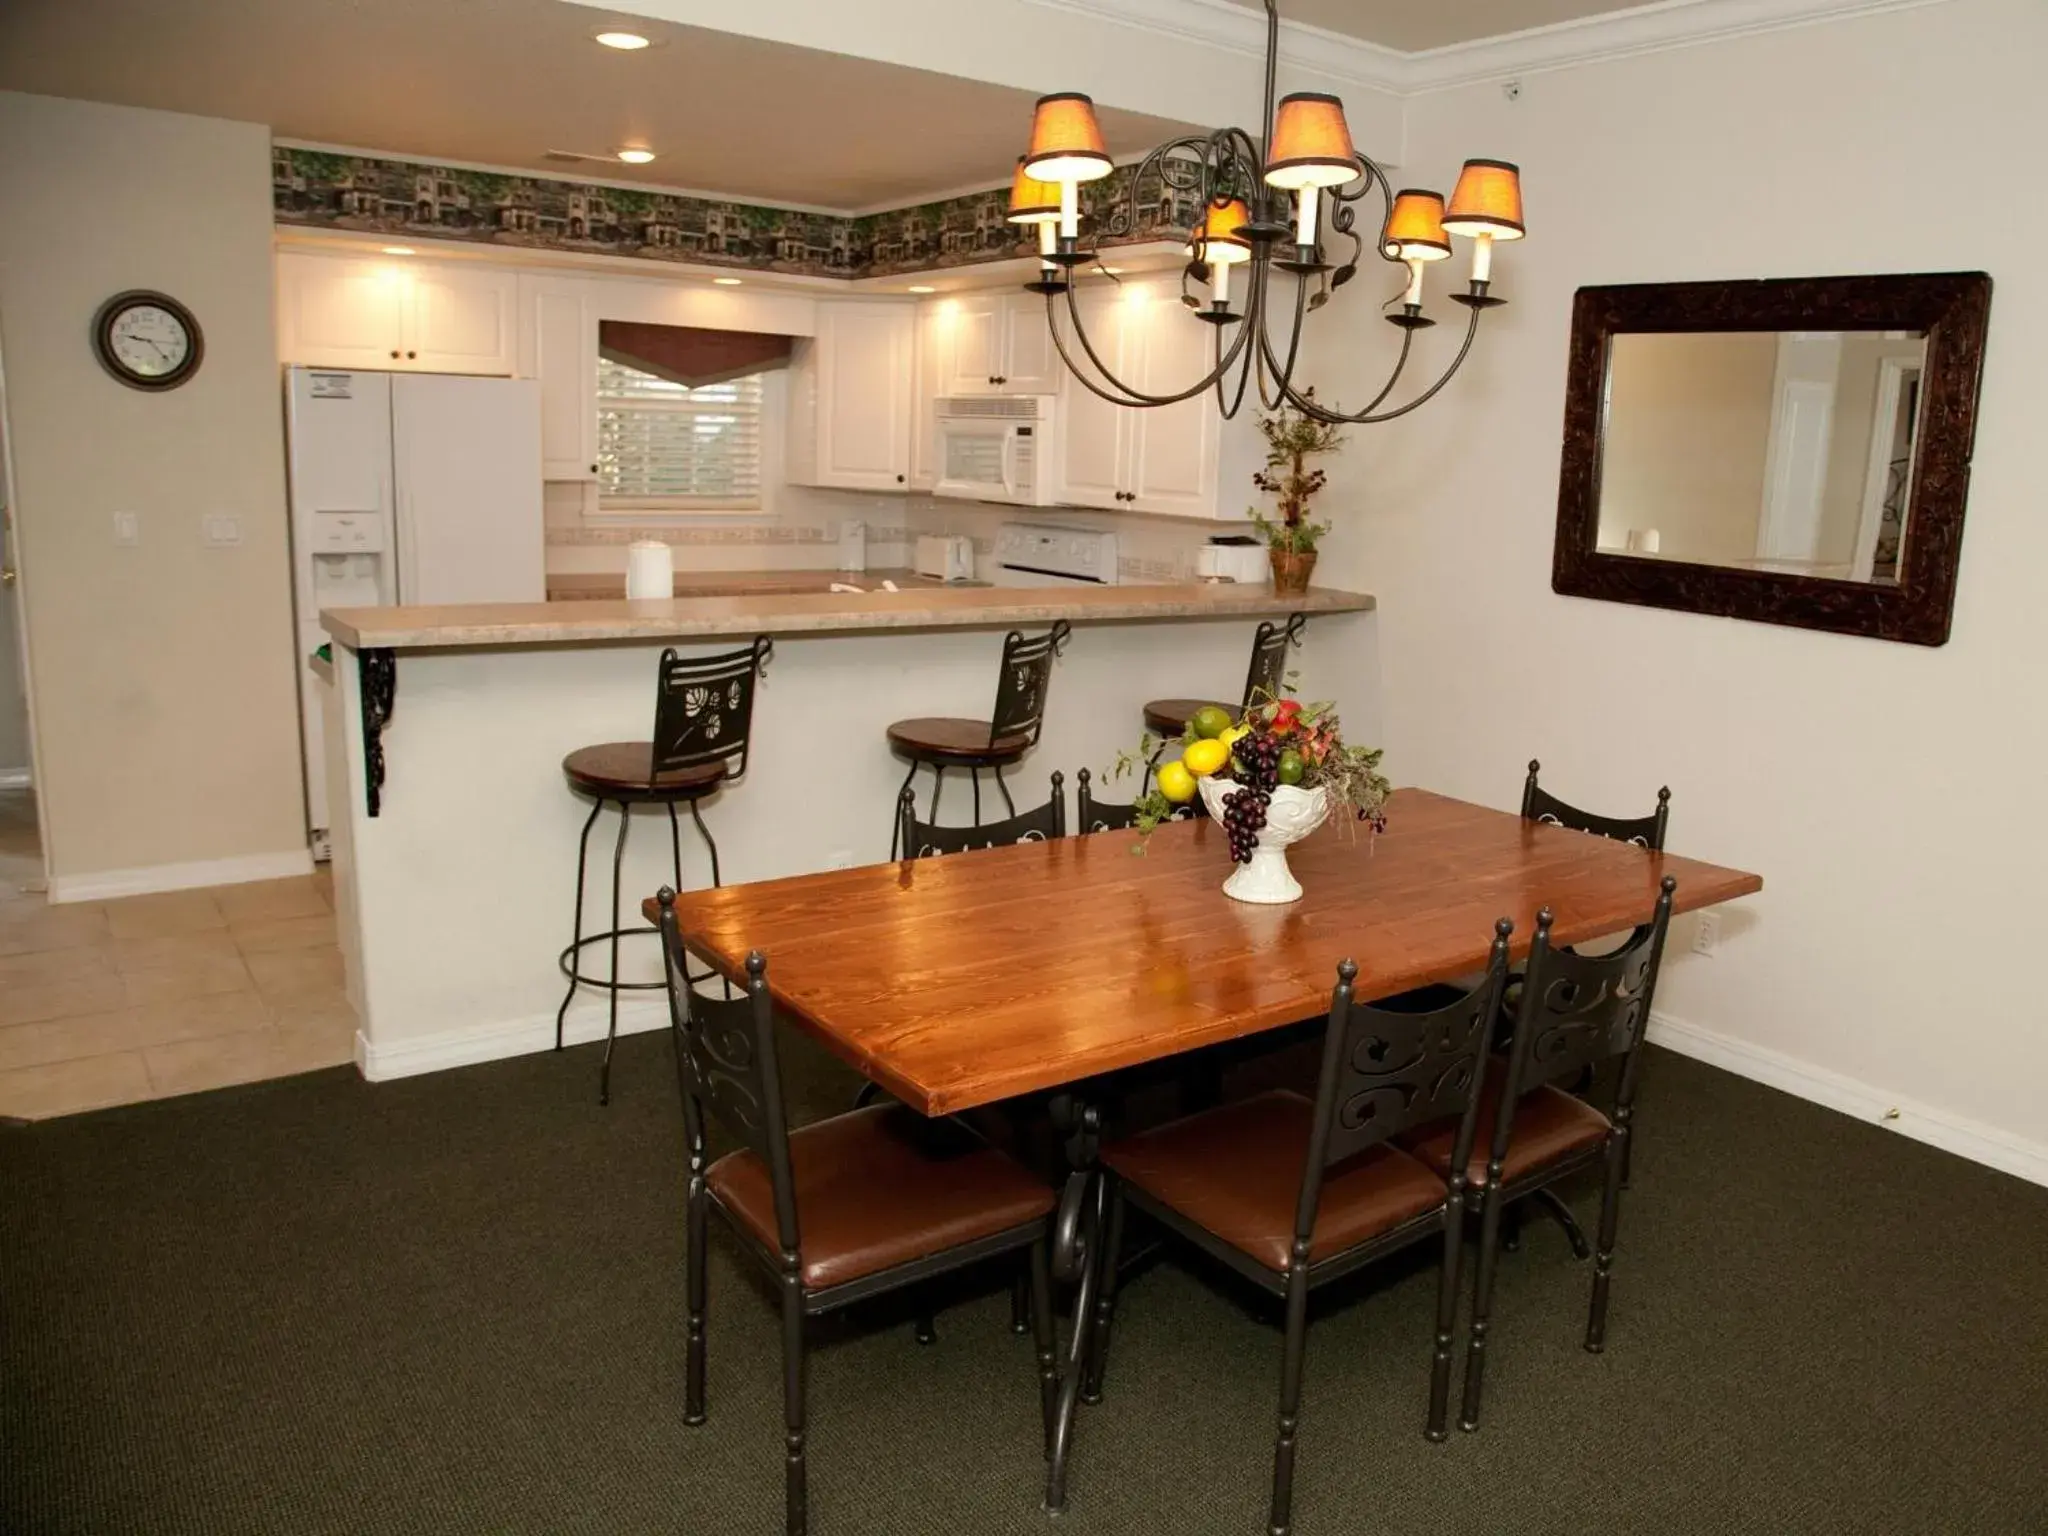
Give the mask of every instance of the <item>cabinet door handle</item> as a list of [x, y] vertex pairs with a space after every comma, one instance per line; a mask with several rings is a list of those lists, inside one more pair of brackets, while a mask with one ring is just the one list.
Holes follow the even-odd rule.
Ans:
[[408, 360], [415, 359], [417, 355], [416, 351], [408, 350], [406, 356]]
[[906, 482], [906, 475], [898, 473], [900, 474], [895, 475], [895, 481], [900, 484]]
[[997, 376], [994, 381], [998, 386], [1007, 384], [1007, 376]]
[[390, 353], [391, 358], [395, 360], [400, 358], [401, 354], [398, 349], [393, 349]]
[[590, 473], [594, 478], [599, 474], [599, 465], [596, 463], [592, 463], [590, 467]]

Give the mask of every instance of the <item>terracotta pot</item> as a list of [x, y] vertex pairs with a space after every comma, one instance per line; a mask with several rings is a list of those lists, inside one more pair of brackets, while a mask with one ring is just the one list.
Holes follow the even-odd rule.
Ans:
[[1269, 547], [1273, 590], [1277, 593], [1301, 593], [1307, 590], [1317, 559], [1316, 551], [1290, 553]]

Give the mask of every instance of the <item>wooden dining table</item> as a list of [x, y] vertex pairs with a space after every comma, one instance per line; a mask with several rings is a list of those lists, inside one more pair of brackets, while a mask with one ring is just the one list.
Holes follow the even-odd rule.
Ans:
[[1030, 1095], [1051, 1095], [1072, 1168], [1056, 1219], [1055, 1270], [1079, 1286], [1048, 1472], [1047, 1508], [1064, 1508], [1066, 1468], [1097, 1275], [1104, 1196], [1094, 1163], [1100, 1113], [1086, 1086], [1110, 1073], [1324, 1015], [1340, 960], [1357, 964], [1356, 997], [1370, 1000], [1484, 970], [1497, 918], [1514, 920], [1513, 955], [1525, 955], [1540, 907], [1553, 912], [1552, 943], [1566, 945], [1617, 933], [1650, 918], [1663, 876], [1676, 877], [1675, 911], [1695, 910], [1759, 891], [1759, 876], [1548, 825], [1420, 789], [1400, 789], [1389, 800], [1385, 832], [1332, 822], [1288, 851], [1305, 896], [1288, 906], [1246, 906], [1221, 893], [1230, 862], [1223, 829], [1207, 821], [1169, 823], [1141, 842], [1135, 831], [1110, 832], [681, 893], [675, 911], [686, 948], [725, 977], [744, 983], [749, 951], [763, 953], [772, 1000], [789, 1020], [904, 1103], [931, 1117]]

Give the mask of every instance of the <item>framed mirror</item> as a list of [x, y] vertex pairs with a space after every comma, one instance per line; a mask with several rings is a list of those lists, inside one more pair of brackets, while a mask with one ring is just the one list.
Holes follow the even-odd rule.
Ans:
[[1555, 592], [1929, 645], [1946, 643], [1953, 605], [1992, 281], [1982, 272], [1585, 287], [1575, 295], [1552, 586]]

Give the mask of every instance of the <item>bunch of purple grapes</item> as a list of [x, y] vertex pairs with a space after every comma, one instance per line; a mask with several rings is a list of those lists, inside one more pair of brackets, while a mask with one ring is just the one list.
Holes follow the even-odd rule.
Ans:
[[1278, 782], [1278, 767], [1282, 748], [1277, 738], [1262, 731], [1239, 739], [1232, 750], [1240, 785], [1223, 799], [1224, 822], [1233, 859], [1240, 864], [1249, 863], [1266, 822], [1271, 795]]

